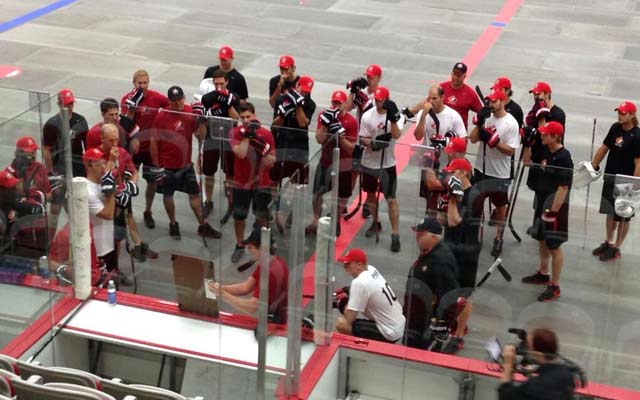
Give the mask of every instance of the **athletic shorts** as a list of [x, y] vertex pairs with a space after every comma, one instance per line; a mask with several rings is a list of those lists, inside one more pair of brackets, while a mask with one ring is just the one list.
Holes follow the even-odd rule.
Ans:
[[234, 188], [232, 190], [233, 206], [232, 213], [234, 220], [244, 220], [248, 217], [249, 207], [252, 206], [252, 212], [257, 218], [268, 219], [269, 215], [269, 205], [271, 202], [272, 197], [270, 188], [256, 189], [240, 189]]
[[393, 199], [396, 197], [397, 183], [396, 166], [394, 166], [382, 169], [373, 169], [363, 166], [362, 169], [362, 187], [364, 192], [372, 193], [379, 190], [387, 199]]
[[508, 194], [510, 185], [512, 180], [508, 178], [497, 178], [487, 175], [483, 175], [480, 170], [474, 170], [473, 183], [478, 189], [481, 194], [478, 198], [481, 202], [488, 197], [493, 205], [496, 207], [502, 207], [508, 205], [509, 201]]
[[569, 208], [566, 203], [560, 208], [556, 223], [553, 225], [542, 220], [542, 214], [546, 208], [550, 208], [554, 194], [548, 195], [536, 193], [536, 197], [534, 217], [534, 222], [532, 226], [531, 235], [535, 240], [544, 241], [547, 248], [553, 250], [558, 249], [562, 244], [568, 240], [568, 220]]
[[218, 164], [219, 160], [223, 171], [227, 179], [231, 179], [233, 176], [235, 154], [231, 151], [222, 151], [222, 161], [221, 158], [221, 151], [218, 149], [205, 149], [203, 150], [202, 169], [202, 173], [206, 176], [214, 176], [218, 169]]
[[390, 343], [395, 343], [395, 341], [391, 341], [385, 338], [384, 336], [378, 328], [374, 321], [369, 320], [365, 319], [356, 319], [352, 325], [352, 334], [357, 337], [370, 339]]
[[[308, 184], [309, 168], [307, 162], [287, 161], [276, 162], [270, 170], [270, 179], [274, 182], [279, 183], [284, 177], [289, 177], [297, 183], [304, 184]], [[292, 178], [296, 173], [296, 179]]]
[[600, 204], [599, 213], [609, 215], [611, 215], [614, 221], [619, 222], [629, 222], [634, 215], [628, 218], [624, 218], [616, 214], [614, 206], [615, 202], [614, 194], [615, 180], [614, 176], [610, 178], [606, 176], [602, 179], [604, 179]]
[[152, 176], [149, 169], [154, 167], [151, 161], [150, 153], [146, 152], [139, 152], [138, 154], [134, 155], [132, 159], [136, 168], [139, 169], [142, 163], [142, 177], [149, 183], [153, 183]]
[[175, 191], [183, 192], [190, 195], [199, 194], [200, 191], [193, 164], [188, 165], [190, 166], [180, 169], [165, 169], [165, 176], [162, 182], [162, 192], [165, 197], [172, 197]]
[[[315, 172], [313, 190], [313, 194], [319, 195], [327, 193], [332, 190], [332, 184], [331, 167], [323, 167], [318, 165]], [[338, 177], [338, 194], [339, 198], [349, 198], [352, 193], [352, 175], [351, 171], [345, 171], [343, 172], [339, 172]]]
[[118, 256], [116, 251], [115, 249], [110, 252], [102, 256], [97, 257], [99, 260], [101, 265], [105, 266], [107, 271], [111, 271], [119, 269], [118, 268]]

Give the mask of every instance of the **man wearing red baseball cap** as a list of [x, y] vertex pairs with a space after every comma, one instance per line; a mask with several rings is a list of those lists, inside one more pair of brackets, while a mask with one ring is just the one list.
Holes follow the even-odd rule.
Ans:
[[606, 237], [604, 242], [597, 248], [593, 250], [593, 255], [598, 256], [601, 261], [608, 261], [621, 257], [620, 248], [624, 241], [629, 229], [631, 217], [625, 218], [620, 216], [615, 213], [614, 205], [615, 199], [613, 194], [616, 174], [640, 177], [640, 130], [638, 126], [637, 109], [635, 104], [629, 101], [624, 101], [616, 108], [618, 121], [612, 125], [602, 144], [595, 153], [592, 162], [593, 167], [597, 170], [605, 156], [609, 153], [605, 169], [604, 181], [599, 212], [606, 215]]
[[348, 82], [346, 86], [350, 91], [345, 107], [347, 111], [351, 111], [356, 105], [358, 120], [360, 120], [364, 112], [374, 106], [373, 100], [373, 96], [376, 90], [379, 86], [382, 78], [382, 68], [377, 64], [371, 64], [365, 69], [364, 76], [357, 77]]
[[464, 82], [466, 78], [467, 70], [467, 65], [462, 62], [457, 62], [452, 69], [450, 81], [443, 82], [439, 85], [444, 89], [444, 103], [459, 113], [463, 121], [465, 128], [468, 126], [468, 121], [469, 111], [471, 110], [477, 113], [482, 108], [482, 104], [474, 90]]
[[[522, 278], [522, 283], [547, 285], [545, 291], [538, 297], [538, 301], [550, 301], [560, 297], [559, 281], [564, 259], [560, 245], [568, 240], [568, 230], [570, 191], [573, 175], [573, 163], [570, 152], [562, 145], [563, 127], [559, 122], [552, 121], [538, 128], [544, 147], [541, 164], [545, 167], [541, 169], [539, 178], [546, 184], [539, 185], [535, 193], [537, 201], [534, 216], [534, 224], [536, 228], [531, 234], [534, 239], [538, 240], [540, 261], [538, 269], [534, 274]], [[551, 266], [552, 275], [548, 275]]]
[[506, 94], [505, 110], [515, 118], [518, 123], [519, 128], [523, 127], [524, 120], [524, 116], [523, 111], [520, 105], [512, 99], [513, 93], [511, 82], [509, 78], [504, 76], [502, 77], [498, 77], [491, 88], [492, 91], [502, 91]]
[[[368, 264], [366, 254], [362, 249], [354, 248], [349, 250], [342, 256], [338, 257], [337, 261], [342, 263], [346, 273], [351, 275], [353, 279], [348, 289], [348, 302], [341, 316], [336, 319], [336, 328], [338, 332], [364, 338], [393, 343], [398, 341], [403, 337], [406, 320], [402, 312], [402, 308], [389, 284], [378, 270], [373, 266]], [[359, 314], [363, 315], [367, 318], [357, 318]]]
[[20, 179], [16, 178], [12, 173], [6, 170], [2, 170], [0, 173], [0, 244], [5, 245], [9, 239], [8, 235], [11, 225], [14, 221], [16, 214], [14, 207], [16, 198], [19, 196], [19, 187]]
[[269, 102], [274, 110], [274, 117], [276, 116], [277, 106], [277, 101], [280, 95], [287, 93], [288, 90], [294, 88], [300, 78], [296, 72], [296, 67], [294, 58], [290, 55], [284, 55], [279, 58], [278, 64], [281, 73], [272, 77], [269, 83]]
[[[315, 137], [317, 142], [322, 146], [321, 156], [316, 169], [313, 188], [313, 200], [314, 221], [305, 229], [305, 233], [315, 233], [322, 209], [322, 195], [332, 190], [332, 180], [331, 173], [333, 158], [333, 150], [338, 146], [340, 150], [338, 185], [338, 210], [344, 209], [352, 193], [352, 155], [358, 135], [358, 124], [354, 117], [346, 111], [345, 104], [348, 95], [343, 91], [339, 90], [332, 93], [331, 100], [331, 108], [325, 110], [319, 115]], [[340, 233], [340, 210], [336, 228], [338, 237]]]
[[478, 183], [482, 196], [481, 203], [487, 196], [496, 208], [492, 216], [497, 228], [491, 255], [496, 257], [502, 252], [502, 232], [504, 228], [503, 222], [506, 218], [509, 200], [508, 195], [509, 186], [513, 178], [513, 171], [511, 159], [520, 144], [520, 137], [518, 124], [515, 118], [505, 110], [506, 94], [502, 91], [494, 91], [487, 97], [491, 110], [492, 115], [485, 120], [485, 116], [481, 112], [474, 120], [475, 126], [470, 135], [470, 139], [472, 143], [482, 142], [481, 148], [475, 162], [474, 183]]
[[225, 72], [228, 80], [227, 89], [237, 95], [241, 103], [247, 101], [249, 95], [245, 77], [232, 65], [234, 58], [234, 50], [229, 46], [225, 46], [220, 47], [218, 54], [219, 65], [210, 66], [206, 70], [202, 79], [208, 79], [213, 78], [213, 75], [216, 70], [221, 70]]

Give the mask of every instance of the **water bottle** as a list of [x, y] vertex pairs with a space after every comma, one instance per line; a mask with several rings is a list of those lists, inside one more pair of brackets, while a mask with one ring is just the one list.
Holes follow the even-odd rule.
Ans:
[[117, 303], [116, 288], [115, 284], [113, 280], [109, 280], [107, 289], [108, 297], [108, 303], [111, 305], [116, 305]]

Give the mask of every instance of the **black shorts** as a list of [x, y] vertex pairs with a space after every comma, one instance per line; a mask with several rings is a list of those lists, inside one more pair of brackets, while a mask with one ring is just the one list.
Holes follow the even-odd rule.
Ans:
[[[313, 194], [319, 195], [327, 193], [332, 190], [332, 184], [331, 167], [323, 167], [318, 165], [315, 172], [313, 190]], [[339, 198], [349, 198], [352, 193], [352, 175], [351, 171], [344, 171], [338, 173], [338, 194]]]
[[[232, 151], [222, 151], [219, 149], [207, 149], [206, 146], [203, 150], [202, 167], [202, 173], [206, 176], [214, 176], [218, 169], [218, 163], [219, 161], [227, 179], [233, 178], [234, 159], [235, 155]], [[221, 158], [221, 152], [222, 154], [222, 161]]]
[[447, 321], [453, 321], [459, 314], [461, 310], [457, 310], [457, 301], [459, 297], [467, 299], [471, 296], [474, 288], [468, 287], [460, 288], [454, 289], [448, 292], [440, 299], [438, 299], [438, 303], [436, 311], [436, 317], [439, 319], [443, 319]]
[[127, 231], [128, 227], [127, 226], [126, 215], [132, 213], [132, 204], [131, 201], [127, 208], [126, 213], [121, 209], [116, 206], [116, 214], [114, 220], [114, 232], [115, 240], [118, 241], [123, 240], [127, 238]]
[[287, 161], [276, 162], [270, 170], [270, 179], [274, 182], [280, 182], [283, 178], [287, 177], [291, 178], [294, 182], [302, 184], [307, 184], [308, 182], [309, 168], [307, 162]]
[[235, 188], [232, 190], [233, 206], [232, 213], [234, 220], [244, 220], [247, 218], [250, 206], [252, 206], [252, 213], [258, 218], [265, 219], [269, 219], [269, 205], [271, 202], [272, 197], [270, 188], [256, 189], [239, 189]]
[[200, 190], [194, 169], [193, 164], [188, 165], [190, 166], [180, 169], [165, 169], [165, 176], [162, 182], [162, 192], [165, 197], [172, 197], [175, 191], [178, 191], [186, 193], [190, 195], [199, 194]]
[[142, 177], [149, 183], [153, 183], [152, 176], [149, 169], [154, 167], [151, 161], [150, 153], [146, 152], [140, 152], [131, 157], [137, 170], [139, 169], [142, 163]]
[[396, 197], [397, 183], [396, 166], [394, 166], [382, 169], [373, 169], [363, 166], [362, 169], [362, 187], [365, 192], [372, 193], [379, 190], [387, 199], [393, 199]]
[[475, 169], [473, 177], [473, 184], [477, 186], [477, 188], [481, 194], [478, 199], [482, 201], [488, 197], [493, 205], [496, 207], [502, 207], [508, 205], [509, 201], [509, 188], [512, 180], [509, 178], [498, 178], [487, 175], [483, 175], [480, 170]]
[[599, 213], [609, 215], [611, 215], [614, 221], [619, 222], [629, 222], [634, 215], [628, 218], [624, 218], [616, 214], [614, 205], [615, 201], [614, 193], [615, 181], [615, 176], [609, 177], [606, 176], [602, 179], [604, 180], [603, 185]]
[[391, 341], [385, 338], [378, 328], [374, 321], [363, 319], [356, 319], [352, 325], [352, 334], [357, 337], [365, 338], [384, 342], [391, 343], [395, 343], [395, 341]]
[[553, 250], [558, 249], [562, 244], [568, 240], [568, 219], [569, 209], [568, 204], [564, 204], [559, 210], [557, 220], [553, 227], [550, 223], [546, 223], [542, 219], [542, 213], [552, 205], [554, 194], [547, 195], [547, 194], [536, 193], [536, 197], [533, 228], [531, 231], [531, 235], [535, 240], [544, 241], [547, 248]]
[[105, 267], [107, 271], [111, 271], [119, 269], [118, 268], [118, 256], [116, 251], [114, 248], [114, 250], [102, 256], [98, 257], [100, 263]]

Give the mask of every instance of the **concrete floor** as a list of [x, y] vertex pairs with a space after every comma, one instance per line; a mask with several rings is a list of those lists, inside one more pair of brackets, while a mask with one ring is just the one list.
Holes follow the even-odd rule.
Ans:
[[[163, 92], [172, 84], [180, 84], [187, 94], [195, 93], [206, 66], [217, 63], [217, 48], [228, 44], [236, 50], [235, 65], [247, 78], [250, 97], [263, 121], [269, 122], [268, 79], [277, 73], [277, 59], [282, 53], [295, 56], [299, 73], [311, 75], [316, 81], [313, 94], [319, 109], [326, 107], [331, 92], [362, 72], [368, 63], [379, 63], [384, 70], [383, 81], [400, 107], [413, 103], [425, 95], [428, 85], [447, 79], [452, 65], [463, 57], [501, 9], [503, 0], [437, 2], [430, 0], [219, 0], [213, 3], [203, 0], [79, 1], [0, 34], [1, 63], [21, 66], [23, 73], [11, 79], [0, 79], [0, 121], [12, 119], [0, 127], [0, 164], [9, 163], [15, 139], [25, 134], [38, 135], [39, 113], [29, 112], [28, 89], [54, 93], [62, 87], [72, 88], [80, 99], [76, 109], [92, 124], [99, 119], [97, 100], [106, 97], [119, 97], [129, 90], [132, 72], [143, 67], [151, 73], [151, 87]], [[640, 330], [637, 258], [640, 253], [638, 228], [633, 224], [621, 258], [604, 265], [588, 253], [603, 240], [604, 222], [597, 212], [601, 182], [591, 187], [586, 225], [583, 220], [586, 189], [572, 193], [570, 242], [566, 244], [561, 299], [551, 303], [537, 303], [540, 288], [521, 285], [520, 278], [537, 267], [537, 245], [524, 235], [531, 218], [531, 194], [523, 184], [513, 222], [524, 242], [519, 243], [507, 232], [503, 260], [515, 279], [509, 284], [496, 275], [478, 293], [463, 356], [484, 357], [482, 346], [494, 334], [505, 342], [512, 340], [506, 332], [509, 327], [551, 326], [559, 333], [562, 353], [584, 366], [593, 381], [639, 389], [637, 364], [640, 359]], [[593, 120], [597, 118], [596, 145], [602, 141], [615, 117], [614, 108], [623, 100], [639, 101], [640, 81], [635, 76], [640, 64], [639, 2], [634, 0], [575, 0], [563, 1], [526, 0], [478, 65], [468, 82], [486, 90], [498, 75], [511, 77], [515, 100], [527, 111], [532, 104], [528, 89], [539, 79], [551, 83], [554, 101], [567, 112], [566, 144], [576, 162], [589, 158]], [[176, 251], [214, 258], [224, 281], [244, 279], [228, 261], [234, 245], [232, 223], [223, 226], [223, 240], [210, 240], [208, 251], [195, 234], [196, 224], [184, 196], [178, 195], [178, 217], [184, 237], [179, 243], [168, 237], [167, 221], [159, 197], [153, 207], [158, 225], [152, 232], [140, 225], [143, 238], [162, 254], [160, 259], [136, 265], [141, 293], [174, 300], [169, 254]], [[408, 166], [398, 179], [403, 247], [401, 254], [390, 253], [389, 229], [385, 225], [379, 245], [364, 237], [365, 224], [356, 216], [349, 224], [362, 227], [350, 245], [364, 247], [398, 294], [402, 294], [407, 272], [417, 253], [410, 227], [422, 216], [424, 205], [417, 197], [418, 169]], [[7, 21], [47, 4], [41, 0], [16, 1], [0, 0], [0, 22]], [[489, 266], [492, 227], [487, 229], [480, 270]], [[218, 229], [221, 205], [226, 202], [216, 188], [216, 210], [210, 219]], [[286, 251], [288, 237], [277, 236], [281, 253]], [[142, 198], [135, 205], [135, 215], [141, 220]], [[315, 249], [311, 239], [307, 239], [306, 255]], [[42, 113], [43, 121], [56, 112], [54, 104], [51, 111]], [[348, 278], [339, 274], [337, 282], [347, 284]], [[122, 258], [123, 270], [130, 268], [127, 259]], [[312, 215], [307, 201], [306, 222]]]

